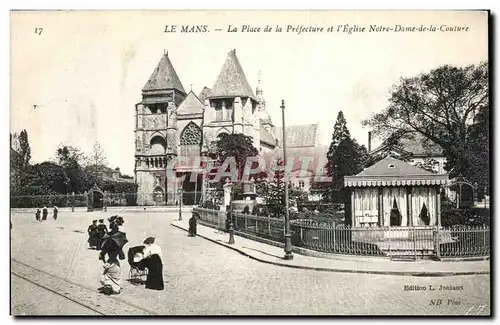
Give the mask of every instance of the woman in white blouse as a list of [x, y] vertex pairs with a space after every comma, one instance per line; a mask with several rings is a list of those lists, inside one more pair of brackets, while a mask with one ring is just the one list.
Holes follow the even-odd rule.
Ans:
[[162, 271], [163, 273], [162, 255], [160, 246], [154, 244], [155, 238], [149, 236], [144, 242], [145, 246], [144, 253], [144, 258], [143, 260], [145, 265], [148, 269], [148, 273], [146, 281], [146, 288], [156, 290], [163, 290], [164, 288], [163, 278]]

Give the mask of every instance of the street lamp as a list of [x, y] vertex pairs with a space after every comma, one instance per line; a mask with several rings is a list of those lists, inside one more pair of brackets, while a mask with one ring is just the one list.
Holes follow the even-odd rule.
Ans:
[[285, 104], [283, 99], [280, 109], [281, 107], [282, 111], [282, 118], [283, 140], [283, 163], [284, 167], [285, 195], [285, 253], [284, 260], [293, 260], [291, 237], [290, 230], [289, 207], [288, 179], [286, 173], [286, 162], [287, 158], [286, 153], [286, 138], [285, 115]]
[[182, 204], [183, 194], [183, 190], [181, 187], [179, 190], [179, 216], [178, 220], [181, 221], [182, 221]]
[[232, 205], [232, 192], [230, 196], [231, 198], [229, 204], [229, 214], [230, 218], [229, 223], [230, 221], [229, 228], [229, 239], [228, 244], [233, 244], [235, 243], [234, 236], [233, 216]]

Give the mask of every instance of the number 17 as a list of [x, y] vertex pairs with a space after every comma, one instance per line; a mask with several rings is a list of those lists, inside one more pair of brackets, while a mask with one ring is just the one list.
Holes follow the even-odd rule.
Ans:
[[43, 28], [35, 28], [35, 31], [34, 32], [39, 35], [41, 35], [41, 34], [43, 30]]

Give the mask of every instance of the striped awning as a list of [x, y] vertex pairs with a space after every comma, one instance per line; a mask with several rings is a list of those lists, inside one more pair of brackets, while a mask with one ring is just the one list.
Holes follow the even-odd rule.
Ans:
[[344, 187], [362, 187], [407, 186], [418, 186], [445, 185], [449, 183], [448, 174], [432, 175], [422, 175], [422, 177], [383, 177], [377, 178], [379, 177], [348, 176], [344, 178]]

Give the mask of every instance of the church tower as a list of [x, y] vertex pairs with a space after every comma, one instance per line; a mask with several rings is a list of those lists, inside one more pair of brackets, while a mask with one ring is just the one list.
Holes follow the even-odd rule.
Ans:
[[269, 114], [267, 110], [266, 109], [266, 103], [263, 95], [263, 91], [261, 86], [260, 83], [260, 74], [259, 72], [259, 77], [258, 84], [256, 90], [258, 106], [257, 108], [258, 114], [257, 114], [260, 120], [260, 123], [269, 133], [274, 135], [275, 130], [274, 127], [273, 123]]
[[142, 101], [136, 105], [135, 120], [135, 180], [138, 187], [138, 196], [137, 201], [139, 205], [163, 205], [167, 202], [175, 201], [175, 188], [167, 178], [167, 164], [177, 153], [177, 114], [176, 110], [186, 97], [186, 93], [170, 60], [167, 53], [163, 54], [157, 66], [142, 90]]
[[258, 102], [248, 82], [237, 56], [235, 50], [231, 50], [228, 54], [225, 62], [213, 87], [207, 92], [205, 100], [204, 122], [203, 129], [204, 135], [207, 141], [214, 141], [219, 133], [242, 133], [253, 138], [254, 146], [258, 149], [260, 145], [259, 121], [256, 115]]

